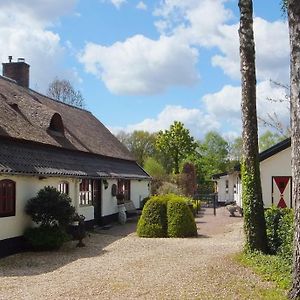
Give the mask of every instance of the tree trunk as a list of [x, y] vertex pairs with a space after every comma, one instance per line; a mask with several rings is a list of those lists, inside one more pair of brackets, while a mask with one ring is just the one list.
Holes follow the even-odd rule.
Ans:
[[266, 229], [262, 196], [259, 165], [258, 146], [257, 123], [256, 100], [256, 81], [255, 58], [255, 47], [253, 29], [253, 11], [252, 0], [239, 0], [240, 15], [240, 27], [239, 31], [240, 43], [241, 71], [242, 79], [242, 104], [241, 102], [242, 111], [243, 133], [242, 132], [243, 144], [242, 173], [242, 197], [244, 212], [244, 227], [246, 238], [246, 249], [251, 251], [256, 250], [267, 252], [267, 244]]
[[294, 247], [293, 270], [293, 284], [289, 296], [292, 299], [297, 299], [300, 295], [300, 4], [299, 0], [288, 0], [288, 14], [290, 37], [291, 56], [290, 59], [290, 69], [291, 95], [290, 99], [291, 109], [291, 130], [292, 152], [292, 173], [293, 181], [292, 183], [293, 187], [293, 202], [295, 205], [295, 226]]

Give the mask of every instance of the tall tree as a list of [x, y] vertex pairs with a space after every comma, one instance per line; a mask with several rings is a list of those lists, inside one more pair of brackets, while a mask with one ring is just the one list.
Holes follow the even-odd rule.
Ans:
[[264, 134], [260, 135], [259, 140], [259, 150], [262, 151], [263, 151], [271, 147], [276, 144], [285, 139], [285, 137], [276, 133], [267, 130]]
[[242, 137], [243, 141], [242, 174], [242, 183], [243, 189], [242, 196], [244, 212], [244, 227], [246, 239], [246, 249], [251, 251], [256, 250], [267, 252], [267, 244], [266, 227], [264, 215], [264, 210], [262, 198], [262, 193], [260, 177], [258, 150], [258, 139], [256, 101], [256, 80], [255, 57], [255, 46], [253, 28], [253, 5], [252, 0], [239, 0], [240, 18], [240, 26], [239, 30], [240, 46], [241, 69], [242, 81], [242, 116], [243, 130]]
[[176, 121], [171, 125], [169, 130], [161, 131], [158, 134], [156, 142], [157, 149], [163, 153], [167, 154], [172, 160], [172, 166], [176, 175], [179, 173], [179, 167], [182, 160], [189, 156], [193, 154], [197, 146], [197, 144], [194, 139], [190, 134], [189, 130], [185, 128], [183, 123]]
[[84, 99], [80, 91], [76, 91], [72, 85], [69, 80], [63, 79], [61, 80], [57, 78], [55, 78], [49, 85], [47, 93], [48, 96], [52, 98], [62, 102], [68, 104], [81, 108], [85, 107]]
[[205, 135], [204, 139], [200, 144], [199, 150], [201, 157], [202, 170], [205, 174], [206, 180], [211, 180], [211, 176], [214, 174], [223, 172], [227, 170], [228, 157], [229, 151], [229, 145], [227, 141], [218, 133], [214, 131], [210, 131]]
[[121, 132], [117, 135], [117, 137], [132, 153], [138, 162], [139, 164], [143, 166], [147, 157], [151, 157], [155, 156], [156, 148], [155, 149], [156, 134], [154, 133], [150, 133], [146, 131], [136, 130], [131, 133], [127, 133]]
[[300, 146], [300, 0], [289, 0], [284, 2], [288, 9], [288, 17], [290, 41], [290, 82], [291, 90], [290, 94], [291, 114], [291, 133], [292, 155], [292, 170], [293, 202], [295, 205], [295, 224], [294, 247], [293, 270], [293, 281], [292, 288], [288, 296], [292, 299], [300, 299], [300, 150], [299, 152]]

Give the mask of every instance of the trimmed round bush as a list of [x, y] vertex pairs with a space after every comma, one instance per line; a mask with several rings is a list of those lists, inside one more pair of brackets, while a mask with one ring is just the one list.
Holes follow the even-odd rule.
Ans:
[[72, 221], [75, 212], [75, 208], [71, 204], [71, 199], [67, 194], [61, 193], [54, 187], [47, 186], [42, 189], [38, 192], [37, 196], [33, 198], [28, 201], [25, 208], [25, 212], [31, 217], [34, 222], [43, 226], [54, 226], [52, 225], [66, 226]]
[[34, 250], [41, 251], [52, 250], [56, 250], [60, 248], [63, 244], [65, 242], [70, 239], [70, 238], [65, 231], [61, 228], [57, 226], [41, 226], [39, 227], [33, 228], [29, 228], [25, 231], [24, 236]]
[[197, 236], [197, 229], [195, 221], [192, 213], [190, 208], [189, 208], [187, 203], [180, 197], [173, 196], [168, 200], [167, 205], [167, 221], [168, 219], [167, 228], [167, 232], [169, 237], [192, 237]]
[[137, 228], [137, 232], [138, 236], [151, 238], [158, 237], [167, 237], [167, 212], [166, 214], [167, 207], [165, 197], [155, 196], [150, 198], [146, 203], [143, 209], [142, 214], [138, 222]]

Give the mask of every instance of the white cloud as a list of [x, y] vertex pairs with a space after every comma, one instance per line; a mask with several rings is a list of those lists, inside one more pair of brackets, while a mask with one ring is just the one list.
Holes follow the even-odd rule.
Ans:
[[[1, 49], [0, 58], [2, 62], [6, 62], [9, 55], [12, 55], [14, 59], [20, 57], [24, 57], [31, 66], [30, 71], [30, 84], [32, 88], [37, 89], [44, 92], [49, 82], [56, 76], [64, 72], [61, 67], [65, 49], [61, 43], [59, 35], [49, 30], [49, 26], [56, 22], [61, 15], [71, 13], [77, 0], [57, 1], [59, 0], [48, 0], [44, 1], [30, 0], [25, 2], [13, 0], [4, 0], [0, 2], [0, 47]], [[45, 73], [45, 66], [47, 66], [47, 70]]]
[[[204, 103], [209, 114], [218, 120], [222, 124], [230, 123], [237, 132], [241, 132], [241, 88], [227, 85], [222, 88], [219, 92], [205, 95], [202, 100]], [[275, 86], [269, 81], [262, 81], [257, 86], [257, 114], [264, 119], [268, 120], [268, 112], [276, 113], [283, 124], [288, 125], [289, 121], [289, 111], [286, 102], [272, 102], [268, 100], [268, 98], [275, 99], [285, 99], [285, 91], [283, 87]]]
[[[261, 18], [254, 18], [254, 29], [256, 48], [256, 55], [257, 77], [260, 80], [274, 79], [286, 82], [288, 77], [289, 55], [289, 45], [287, 24], [282, 21], [269, 22]], [[229, 26], [224, 24], [220, 29], [220, 35], [216, 43], [223, 54], [214, 56], [212, 60], [213, 65], [221, 67], [225, 73], [231, 77], [236, 79], [240, 78], [240, 67], [238, 29], [238, 24]]]
[[[224, 73], [235, 79], [240, 79], [240, 60], [239, 55], [238, 22], [231, 23], [236, 19], [232, 12], [225, 7], [227, 0], [189, 0], [185, 1], [175, 0], [162, 1], [162, 3], [155, 13], [159, 18], [155, 23], [159, 32], [171, 35], [175, 35], [189, 45], [196, 45], [200, 47], [210, 48], [215, 47], [220, 50], [220, 53], [213, 56], [212, 61], [213, 66], [217, 66], [222, 68]], [[259, 80], [273, 79], [286, 81], [288, 77], [289, 53], [288, 28], [287, 23], [282, 20], [271, 22], [257, 16], [254, 20], [254, 28], [256, 47], [257, 76]]]
[[117, 9], [121, 9], [120, 8], [123, 4], [127, 2], [126, 0], [110, 0], [110, 1]]
[[90, 43], [87, 44], [84, 50], [79, 57], [80, 62], [84, 64], [86, 71], [95, 75], [102, 80], [110, 91], [115, 94], [140, 95], [154, 94], [162, 92], [172, 85], [190, 86], [198, 80], [198, 75], [195, 68], [197, 62], [198, 54], [197, 50], [173, 37], [162, 36], [157, 40], [153, 40], [140, 35], [136, 35], [122, 42], [118, 42], [108, 47]]
[[204, 137], [202, 136], [210, 130], [215, 130], [219, 129], [220, 124], [214, 119], [210, 115], [206, 114], [199, 109], [191, 109], [180, 106], [167, 105], [157, 116], [156, 118], [150, 118], [146, 119], [139, 123], [129, 125], [124, 128], [112, 128], [112, 131], [116, 133], [121, 130], [123, 130], [127, 132], [131, 132], [135, 130], [143, 130], [151, 132], [156, 132], [160, 130], [164, 130], [169, 128], [169, 127], [175, 120], [183, 122], [186, 128], [188, 128], [193, 136], [196, 138]]
[[137, 9], [143, 10], [147, 10], [147, 5], [142, 1], [140, 1], [136, 6]]

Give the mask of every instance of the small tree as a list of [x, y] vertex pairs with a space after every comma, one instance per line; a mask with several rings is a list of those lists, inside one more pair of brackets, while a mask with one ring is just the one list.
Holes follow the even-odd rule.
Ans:
[[47, 93], [48, 96], [52, 98], [62, 102], [68, 104], [81, 108], [84, 108], [85, 106], [84, 98], [79, 90], [76, 91], [72, 85], [69, 80], [62, 79], [62, 80], [55, 78], [49, 85]]
[[191, 163], [187, 162], [183, 165], [180, 181], [180, 185], [183, 191], [185, 196], [193, 197], [197, 188], [197, 178], [195, 166]]
[[194, 139], [190, 134], [189, 130], [185, 128], [183, 123], [176, 121], [171, 125], [169, 130], [161, 131], [158, 134], [156, 142], [156, 146], [158, 150], [169, 155], [172, 159], [173, 168], [176, 175], [179, 173], [179, 166], [182, 160], [194, 153], [196, 148], [197, 148], [197, 144]]
[[25, 208], [25, 212], [30, 215], [33, 221], [42, 226], [59, 226], [64, 227], [71, 222], [75, 212], [75, 208], [71, 204], [71, 200], [69, 196], [63, 193], [61, 193], [56, 189], [52, 187], [48, 186], [39, 191], [36, 197], [33, 198], [28, 201]]

